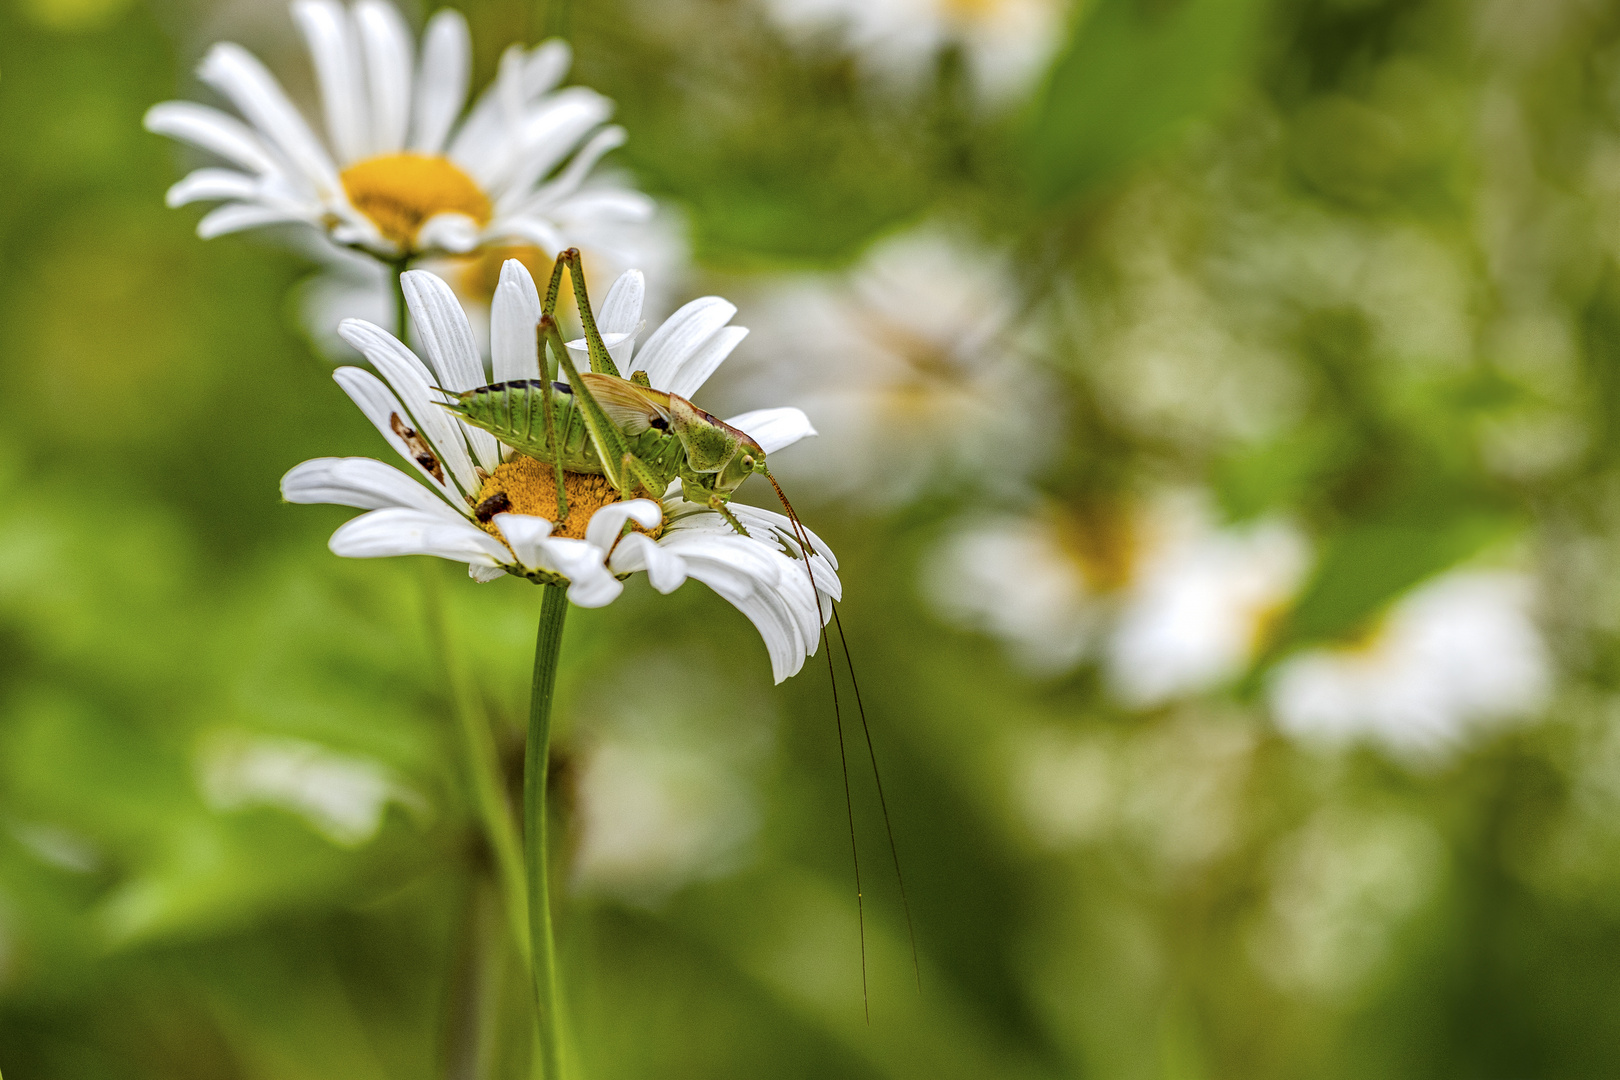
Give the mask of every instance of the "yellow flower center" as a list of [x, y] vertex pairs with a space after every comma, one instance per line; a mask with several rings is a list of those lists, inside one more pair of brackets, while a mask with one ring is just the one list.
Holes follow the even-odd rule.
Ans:
[[[492, 518], [498, 513], [513, 513], [542, 517], [554, 523], [552, 536], [583, 539], [591, 516], [601, 507], [620, 500], [620, 495], [603, 475], [563, 471], [563, 480], [568, 512], [566, 519], [558, 521], [557, 491], [555, 473], [551, 465], [524, 455], [518, 455], [496, 468], [484, 482], [474, 503], [474, 516], [481, 528], [505, 542]], [[659, 527], [648, 534], [656, 537], [661, 531]]]
[[[537, 246], [524, 244], [505, 244], [483, 246], [474, 254], [457, 259], [453, 284], [458, 294], [466, 300], [487, 304], [491, 302], [499, 282], [501, 270], [507, 260], [516, 259], [527, 269], [543, 294], [548, 284], [556, 255]], [[558, 313], [567, 316], [576, 311], [572, 289], [565, 280], [559, 298]], [[593, 294], [600, 284], [594, 271], [592, 256], [586, 252], [581, 258]]]
[[1003, 0], [942, 0], [941, 7], [945, 16], [960, 26], [969, 26], [989, 20], [1008, 4]]
[[1098, 592], [1112, 592], [1124, 588], [1132, 579], [1140, 553], [1140, 535], [1127, 506], [1111, 499], [1099, 498], [1080, 509], [1057, 511], [1055, 524], [1062, 543], [1079, 566], [1087, 583]]
[[444, 211], [464, 214], [482, 226], [490, 220], [492, 209], [489, 199], [472, 179], [444, 157], [405, 153], [374, 157], [353, 164], [340, 174], [349, 201], [378, 227], [382, 234], [408, 252], [414, 247], [418, 231], [427, 220]]

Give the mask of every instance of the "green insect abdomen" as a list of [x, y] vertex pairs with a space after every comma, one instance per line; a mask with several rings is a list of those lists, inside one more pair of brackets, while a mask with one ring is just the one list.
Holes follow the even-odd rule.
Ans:
[[[602, 466], [570, 394], [555, 387], [551, 391], [552, 423], [549, 433], [546, 421], [544, 384], [539, 380], [517, 380], [478, 388], [457, 395], [458, 401], [444, 405], [472, 425], [486, 430], [508, 446], [537, 459], [576, 472], [602, 473]], [[555, 449], [549, 441], [554, 438], [561, 446]]]
[[[545, 418], [545, 388], [541, 380], [519, 380], [477, 388], [457, 395], [458, 401], [444, 403], [444, 407], [458, 414], [466, 422], [487, 431], [507, 445], [524, 454], [572, 472], [605, 473], [598, 452], [574, 398], [564, 383], [551, 385], [552, 427], [548, 434]], [[664, 431], [650, 430], [624, 438], [629, 451], [668, 483], [683, 459], [679, 441]], [[560, 449], [554, 450], [549, 439], [558, 441]]]

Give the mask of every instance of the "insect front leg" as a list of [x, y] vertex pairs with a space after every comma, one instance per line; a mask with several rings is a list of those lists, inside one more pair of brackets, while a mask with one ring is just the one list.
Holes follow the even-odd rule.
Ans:
[[608, 352], [595, 322], [587, 291], [579, 248], [569, 248], [559, 256], [559, 260], [568, 266], [580, 318], [589, 353], [592, 371], [619, 377], [618, 368]]
[[686, 501], [703, 505], [717, 513], [741, 536], [751, 538], [751, 535], [727, 505], [726, 497], [718, 491], [700, 486], [687, 479], [682, 480], [682, 496]]
[[[558, 522], [566, 521], [568, 514], [567, 499], [562, 467], [563, 444], [558, 437], [554, 415], [552, 377], [553, 366], [547, 362], [547, 346], [551, 337], [560, 338], [553, 316], [549, 312], [543, 313], [536, 329], [542, 387], [541, 392], [547, 446], [551, 453], [555, 481]], [[554, 301], [562, 264], [559, 259], [547, 297]]]
[[553, 320], [542, 315], [541, 324], [562, 369], [567, 373], [573, 397], [602, 464], [604, 474], [616, 490], [627, 495], [632, 493], [632, 473], [627, 462], [634, 461], [620, 431], [611, 422], [582, 379]]
[[716, 492], [710, 496], [707, 506], [716, 512], [737, 532], [744, 537], [751, 538], [751, 535], [729, 508], [724, 499]]

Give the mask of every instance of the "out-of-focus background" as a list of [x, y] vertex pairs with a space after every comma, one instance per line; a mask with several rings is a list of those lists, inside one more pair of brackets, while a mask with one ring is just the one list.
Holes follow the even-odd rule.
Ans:
[[[799, 403], [823, 434], [777, 456], [788, 492], [842, 558], [847, 626], [908, 888], [918, 974], [863, 744], [850, 743], [871, 1005], [866, 1023], [843, 784], [823, 656], [776, 689], [759, 638], [737, 612], [695, 582], [664, 598], [637, 579], [614, 606], [569, 617], [555, 754], [564, 975], [580, 1078], [1592, 1078], [1620, 1069], [1620, 8], [1595, 0], [828, 0], [467, 0], [480, 86], [506, 44], [562, 32], [575, 46], [574, 79], [613, 97], [630, 142], [608, 160], [665, 206], [646, 258], [663, 311], [709, 291], [729, 296], [753, 333], [698, 402], [716, 412]], [[313, 81], [284, 5], [270, 0], [5, 0], [0, 18], [0, 1065], [13, 1079], [524, 1077], [530, 1048], [523, 974], [505, 959], [497, 894], [474, 824], [444, 677], [423, 632], [424, 563], [515, 767], [539, 592], [514, 578], [478, 587], [447, 562], [337, 560], [324, 545], [347, 511], [280, 503], [277, 478], [300, 459], [384, 450], [332, 381], [328, 313], [342, 296], [307, 236], [252, 234], [202, 242], [162, 193], [194, 160], [139, 125], [150, 103], [203, 93], [190, 71], [215, 39], [252, 47], [309, 107]]]

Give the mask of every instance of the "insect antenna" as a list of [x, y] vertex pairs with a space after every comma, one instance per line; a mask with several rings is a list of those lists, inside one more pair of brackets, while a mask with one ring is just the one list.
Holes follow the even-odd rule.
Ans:
[[861, 882], [847, 758], [835, 672], [830, 649], [826, 642], [825, 624], [822, 628], [822, 641], [826, 647], [835, 717], [835, 725], [840, 751], [840, 760], [845, 796], [857, 895], [857, 905], [862, 977], [863, 1005], [866, 1022], [870, 1026], [870, 1009], [864, 929], [864, 903]]
[[830, 603], [834, 622], [845, 657], [868, 751], [885, 826], [907, 926], [917, 990], [921, 994], [920, 969], [915, 933], [894, 836], [872, 738], [846, 637], [836, 605]]
[[[917, 989], [921, 993], [920, 968], [914, 927], [896, 843], [872, 738], [852, 659], [836, 604], [829, 599], [829, 605], [845, 658], [868, 752], [906, 921]], [[810, 560], [813, 552], [806, 530], [774, 476], [767, 471], [764, 475], [771, 484], [784, 508], [797, 536], [814, 591], [814, 578]], [[833, 663], [824, 623], [822, 627], [822, 638], [827, 650], [830, 669]], [[837, 701], [836, 680], [834, 676], [835, 719]], [[864, 944], [863, 940], [863, 983], [864, 979]]]

